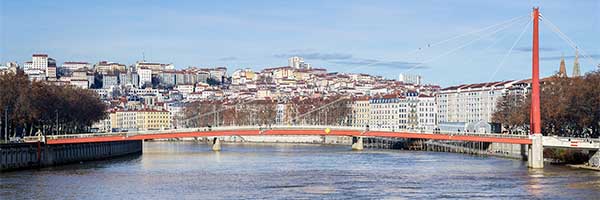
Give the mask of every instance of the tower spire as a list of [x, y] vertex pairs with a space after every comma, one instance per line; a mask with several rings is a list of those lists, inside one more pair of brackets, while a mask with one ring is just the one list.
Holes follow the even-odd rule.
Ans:
[[560, 64], [558, 75], [558, 77], [567, 77], [566, 67], [565, 63], [564, 54], [562, 54]]
[[572, 77], [579, 77], [581, 75], [580, 72], [580, 65], [578, 59], [578, 47], [576, 47], [576, 53], [574, 62], [573, 71]]

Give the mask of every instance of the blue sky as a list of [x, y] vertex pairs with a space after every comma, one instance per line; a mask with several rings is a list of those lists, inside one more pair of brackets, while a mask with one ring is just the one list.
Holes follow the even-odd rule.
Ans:
[[[526, 29], [527, 17], [495, 33], [493, 29], [435, 46], [428, 45], [520, 16], [528, 16], [533, 5], [541, 6], [542, 15], [556, 25], [588, 54], [600, 61], [600, 0], [559, 1], [444, 1], [440, 0], [424, 1], [306, 1], [55, 1], [21, 1], [0, 1], [0, 62], [16, 61], [22, 64], [34, 53], [47, 53], [61, 63], [65, 61], [85, 61], [93, 63], [103, 60], [131, 64], [145, 56], [147, 61], [173, 63], [179, 68], [190, 66], [226, 66], [231, 70], [239, 68], [261, 69], [267, 67], [287, 65], [287, 56], [299, 55], [314, 66], [326, 68], [331, 71], [368, 73], [396, 79], [399, 73], [420, 73], [427, 82], [445, 86], [464, 83], [527, 78], [530, 74], [531, 24]], [[557, 70], [560, 56], [564, 53], [567, 59], [567, 68], [571, 70], [574, 51], [541, 22], [541, 75], [550, 75]], [[595, 64], [582, 58], [582, 71], [595, 70]], [[446, 54], [451, 50], [469, 43], [465, 48]], [[511, 54], [503, 59], [514, 43], [515, 47]], [[515, 43], [523, 30], [525, 31], [520, 41]]]

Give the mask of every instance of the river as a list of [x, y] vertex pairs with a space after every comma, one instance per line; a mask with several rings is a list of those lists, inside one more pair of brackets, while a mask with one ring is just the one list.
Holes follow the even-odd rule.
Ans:
[[143, 155], [132, 156], [110, 160], [89, 162], [41, 169], [10, 172], [0, 174], [0, 199], [255, 199], [264, 198], [287, 199], [339, 199], [343, 198], [364, 199], [428, 199], [437, 198], [460, 199], [529, 199], [546, 198], [569, 199], [600, 199], [600, 172], [572, 169], [562, 166], [547, 166], [542, 170], [528, 170], [525, 161], [447, 153], [391, 150], [379, 150], [351, 151], [349, 146], [275, 144], [224, 144], [222, 152], [211, 152], [209, 145], [187, 142], [145, 142]]

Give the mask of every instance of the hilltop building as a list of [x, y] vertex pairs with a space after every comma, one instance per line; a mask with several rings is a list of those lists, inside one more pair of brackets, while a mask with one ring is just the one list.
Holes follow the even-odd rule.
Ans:
[[407, 84], [420, 85], [422, 84], [422, 78], [420, 75], [412, 74], [400, 74], [398, 80], [402, 82]]

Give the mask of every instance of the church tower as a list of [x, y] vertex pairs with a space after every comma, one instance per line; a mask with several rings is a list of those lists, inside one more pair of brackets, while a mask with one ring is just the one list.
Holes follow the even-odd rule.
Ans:
[[578, 59], [578, 49], [576, 49], [576, 54], [574, 62], [573, 71], [572, 77], [579, 77], [580, 75], [580, 65]]
[[557, 75], [559, 76], [557, 77], [568, 77], [567, 75], [565, 62], [564, 55], [562, 55], [560, 63], [560, 66], [559, 71]]

